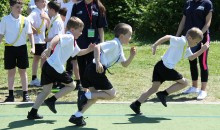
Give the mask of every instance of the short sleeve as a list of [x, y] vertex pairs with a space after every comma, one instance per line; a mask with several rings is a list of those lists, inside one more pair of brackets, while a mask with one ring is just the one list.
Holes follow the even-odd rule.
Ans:
[[186, 42], [184, 38], [182, 37], [171, 36], [170, 39], [170, 46], [184, 46]]
[[71, 56], [71, 57], [75, 57], [80, 51], [81, 50], [77, 44], [75, 44], [74, 50], [72, 55]]
[[213, 5], [211, 1], [207, 1], [205, 4], [205, 16], [209, 15], [208, 14], [208, 13], [213, 11]]
[[27, 17], [31, 24], [35, 23], [34, 22], [34, 18], [36, 14], [33, 10], [28, 17]]
[[26, 34], [32, 34], [33, 32], [31, 26], [31, 24], [28, 18], [25, 18], [25, 26]]
[[107, 53], [113, 49], [114, 49], [116, 43], [117, 44], [116, 42], [102, 42], [104, 43], [100, 43], [101, 52], [106, 53]]
[[60, 39], [60, 42], [59, 42], [62, 48], [63, 47], [68, 46], [68, 44], [72, 44], [70, 43], [74, 44], [74, 37], [71, 35], [59, 35]]
[[57, 27], [54, 29], [54, 34], [59, 35], [59, 34], [63, 34], [63, 23], [62, 23], [58, 21], [56, 22], [55, 22], [53, 26]]

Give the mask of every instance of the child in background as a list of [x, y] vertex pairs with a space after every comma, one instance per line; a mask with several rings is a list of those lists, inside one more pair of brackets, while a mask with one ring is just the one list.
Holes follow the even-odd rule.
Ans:
[[14, 102], [14, 84], [16, 69], [16, 67], [18, 67], [18, 71], [21, 79], [21, 81], [23, 92], [23, 102], [27, 102], [31, 101], [28, 95], [28, 81], [26, 69], [27, 68], [29, 67], [28, 55], [26, 41], [26, 36], [28, 33], [29, 40], [31, 44], [32, 48], [31, 49], [31, 53], [34, 54], [35, 52], [35, 48], [33, 34], [30, 23], [27, 19], [27, 18], [21, 15], [22, 12], [23, 2], [22, 0], [10, 0], [10, 4], [11, 12], [9, 15], [3, 17], [0, 24], [0, 44], [2, 41], [3, 36], [5, 36], [5, 41], [4, 62], [4, 66], [7, 71], [8, 69], [8, 83], [9, 95], [5, 100], [5, 102]]
[[[141, 114], [140, 108], [141, 104], [145, 102], [152, 94], [156, 93], [157, 96], [161, 103], [166, 107], [167, 107], [166, 101], [166, 97], [170, 94], [178, 91], [186, 87], [188, 84], [187, 80], [178, 72], [174, 69], [175, 65], [180, 61], [184, 52], [185, 54], [184, 57], [190, 59], [188, 60], [192, 60], [196, 58], [200, 55], [206, 50], [208, 49], [209, 45], [208, 43], [204, 44], [201, 48], [200, 50], [193, 54], [190, 49], [190, 47], [192, 47], [196, 46], [198, 42], [199, 42], [203, 39], [203, 35], [202, 31], [198, 28], [194, 27], [187, 32], [186, 36], [177, 37], [169, 35], [167, 35], [163, 37], [158, 40], [152, 45], [152, 49], [153, 55], [155, 54], [157, 46], [165, 42], [169, 41], [170, 45], [168, 49], [159, 62], [158, 61], [154, 67], [154, 69], [152, 79], [153, 84], [151, 88], [145, 92], [134, 102], [130, 105], [130, 108], [137, 114]], [[163, 91], [157, 92], [160, 86], [164, 81], [173, 81], [177, 82], [175, 83], [165, 90]], [[185, 53], [184, 49], [185, 46], [188, 46]]]
[[46, 27], [48, 28], [50, 24], [50, 19], [48, 15], [45, 11], [44, 9], [45, 9], [47, 2], [46, 4], [46, 0], [35, 0], [35, 5], [36, 3], [37, 8], [34, 8], [34, 9], [30, 14], [28, 17], [32, 25], [33, 33], [34, 31], [35, 49], [35, 53], [33, 58], [32, 69], [32, 79], [30, 83], [30, 85], [37, 86], [42, 86], [40, 85], [40, 81], [37, 77], [38, 64], [40, 60], [41, 60], [41, 68], [46, 59], [40, 59], [42, 58], [40, 56], [42, 52], [46, 49], [46, 42], [44, 41], [45, 39], [45, 33]]
[[79, 91], [78, 96], [78, 111], [70, 117], [69, 122], [70, 122], [77, 125], [78, 126], [82, 126], [86, 125], [86, 123], [83, 118], [83, 113], [99, 99], [109, 100], [114, 98], [116, 95], [116, 90], [115, 90], [105, 74], [106, 73], [106, 69], [111, 67], [112, 66], [116, 63], [121, 63], [122, 67], [127, 67], [131, 62], [136, 54], [136, 50], [133, 46], [130, 50], [130, 55], [128, 59], [125, 58], [122, 46], [124, 44], [128, 44], [131, 39], [132, 31], [132, 29], [130, 25], [124, 23], [120, 23], [114, 28], [115, 37], [113, 40], [104, 42], [97, 45], [96, 46], [94, 50], [94, 58], [93, 63], [92, 63], [88, 65], [84, 74], [85, 82], [81, 82], [83, 86], [89, 88], [89, 92]]
[[[71, 17], [67, 24], [67, 30], [66, 34], [60, 35], [56, 35], [52, 40], [49, 47], [42, 53], [42, 58], [44, 58], [48, 57], [42, 68], [41, 79], [41, 84], [43, 85], [43, 89], [41, 93], [38, 95], [36, 100], [30, 112], [28, 112], [27, 118], [31, 120], [36, 119], [41, 119], [44, 117], [38, 114], [38, 110], [42, 103], [44, 102], [49, 108], [53, 113], [57, 113], [56, 109], [55, 108], [55, 104], [56, 100], [65, 95], [69, 93], [75, 88], [75, 84], [70, 76], [66, 71], [65, 73], [65, 69], [64, 65], [69, 58], [69, 57], [73, 57], [76, 55], [84, 55], [94, 50], [95, 44], [90, 44], [88, 48], [86, 49], [80, 49], [76, 43], [75, 44], [75, 39], [79, 39], [78, 38], [82, 33], [82, 32], [84, 25], [82, 21], [79, 18], [75, 17]], [[57, 93], [53, 96], [45, 100], [46, 97], [50, 94], [53, 84], [53, 82], [57, 82], [57, 81], [62, 83], [66, 85]], [[53, 50], [54, 48], [54, 50], [51, 56], [51, 50]]]

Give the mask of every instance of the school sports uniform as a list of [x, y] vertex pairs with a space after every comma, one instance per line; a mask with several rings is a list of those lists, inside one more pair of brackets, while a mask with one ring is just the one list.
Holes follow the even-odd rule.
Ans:
[[60, 35], [59, 34], [60, 40], [58, 44], [57, 44], [53, 53], [47, 60], [44, 64], [42, 68], [41, 81], [41, 85], [44, 85], [49, 84], [55, 82], [62, 82], [68, 84], [72, 82], [73, 80], [67, 72], [65, 72], [65, 68], [64, 66], [69, 57], [73, 57], [79, 53], [80, 49], [77, 44], [74, 44], [74, 36], [69, 32], [66, 33], [68, 34]]
[[[184, 12], [183, 12], [186, 17], [184, 32], [186, 33], [187, 31], [193, 27], [197, 27], [202, 30], [202, 29], [204, 26], [206, 21], [206, 17], [208, 14], [208, 13], [213, 11], [213, 6], [211, 1], [209, 0], [200, 0], [196, 2], [195, 0], [188, 0], [186, 3], [184, 8]], [[199, 60], [201, 71], [201, 81], [203, 82], [207, 82], [208, 80], [208, 66], [207, 64], [208, 50], [207, 50], [199, 56]], [[198, 74], [197, 63], [197, 59], [196, 59], [192, 61], [188, 61], [190, 62], [190, 66], [191, 72], [192, 80], [198, 80]], [[192, 52], [195, 52], [201, 49], [201, 43], [205, 44], [207, 42], [211, 43], [210, 42], [209, 29], [208, 31], [204, 33], [204, 37], [200, 44], [199, 42], [198, 45], [192, 48], [191, 47]]]
[[[83, 21], [84, 25], [83, 32], [82, 30], [82, 34], [77, 40], [78, 46], [82, 49], [84, 49], [88, 47], [90, 43], [94, 43], [96, 44], [100, 43], [99, 33], [98, 32], [98, 28], [103, 28], [107, 26], [107, 24], [106, 17], [102, 15], [96, 2], [92, 2], [89, 4], [85, 4], [85, 0], [82, 1], [76, 4], [74, 4], [71, 16], [75, 16], [79, 18]], [[77, 56], [77, 59], [79, 68], [80, 78], [82, 82], [84, 73], [87, 65], [88, 65], [93, 62], [92, 61], [94, 57], [93, 54], [93, 52], [92, 52], [82, 56]], [[91, 35], [90, 37], [88, 32], [92, 33], [92, 37]]]
[[125, 58], [122, 46], [118, 38], [114, 38], [113, 40], [101, 43], [100, 44], [101, 53], [100, 56], [100, 61], [104, 68], [104, 72], [102, 73], [101, 74], [96, 72], [96, 67], [95, 60], [93, 60], [93, 63], [89, 64], [85, 71], [84, 77], [85, 81], [81, 82], [84, 87], [93, 87], [97, 90], [108, 90], [112, 88], [114, 88], [108, 79], [105, 74], [107, 68], [111, 67], [112, 66], [116, 63], [118, 63], [126, 61], [126, 58]]
[[40, 56], [42, 52], [46, 49], [46, 42], [44, 41], [45, 37], [45, 33], [47, 21], [42, 19], [41, 18], [41, 13], [45, 13], [46, 12], [42, 12], [39, 8], [35, 8], [30, 14], [28, 17], [28, 18], [30, 21], [33, 27], [40, 30], [40, 34], [34, 34], [35, 48], [35, 55], [39, 55]]
[[[25, 69], [29, 67], [28, 56], [27, 48], [26, 43], [26, 35], [28, 34], [32, 34], [31, 24], [30, 23], [26, 17], [20, 15], [18, 19], [15, 19], [11, 14], [8, 15], [3, 17], [1, 21], [0, 28], [0, 34], [4, 35], [5, 37], [5, 41], [7, 44], [5, 47], [4, 57], [4, 61], [5, 69], [7, 69], [7, 70], [15, 68], [16, 66], [21, 69]], [[24, 19], [23, 25], [21, 25], [22, 23], [22, 16]], [[21, 34], [20, 31], [20, 27], [22, 27], [23, 28]], [[15, 39], [17, 39], [20, 34], [20, 36], [18, 40]]]
[[[46, 33], [47, 37], [50, 39], [56, 36], [57, 35], [64, 34], [64, 24], [59, 14], [55, 15], [57, 16], [52, 17], [50, 21], [51, 21], [50, 26]], [[50, 42], [48, 42], [47, 45], [48, 47], [50, 44]]]
[[180, 61], [183, 56], [183, 52], [184, 53], [184, 57], [187, 58], [193, 54], [189, 48], [186, 49], [186, 51], [185, 53], [184, 50], [184, 46], [186, 46], [187, 42], [187, 40], [185, 36], [178, 37], [172, 36], [171, 35], [170, 41], [170, 45], [168, 49], [164, 55], [162, 56], [162, 60], [156, 63], [155, 67], [154, 68], [152, 80], [153, 82], [155, 81], [159, 81], [162, 83], [165, 81], [172, 81], [179, 80], [183, 78], [183, 76], [174, 69], [175, 65]]

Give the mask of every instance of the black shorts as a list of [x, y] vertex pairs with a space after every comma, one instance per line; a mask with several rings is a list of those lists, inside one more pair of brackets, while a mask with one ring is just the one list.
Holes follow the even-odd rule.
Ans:
[[47, 45], [48, 44], [35, 44], [35, 54], [33, 55], [41, 56], [42, 52], [46, 49]]
[[41, 85], [44, 85], [56, 82], [60, 82], [63, 83], [68, 84], [72, 82], [73, 82], [73, 80], [70, 75], [66, 72], [65, 72], [61, 74], [57, 72], [54, 68], [49, 65], [47, 61], [43, 64], [41, 75]]
[[176, 70], [167, 68], [163, 63], [162, 59], [161, 61], [157, 62], [154, 68], [152, 79], [152, 82], [156, 81], [160, 81], [162, 83], [165, 81], [174, 81], [182, 79], [183, 77], [180, 73], [179, 74]]
[[25, 45], [21, 45], [23, 46], [14, 47], [16, 46], [5, 46], [4, 57], [4, 68], [7, 70], [15, 68], [16, 66], [21, 69], [25, 69], [29, 67], [28, 54], [27, 50], [27, 46]]
[[109, 90], [113, 88], [112, 84], [110, 82], [105, 74], [106, 73], [106, 69], [104, 67], [104, 72], [102, 73], [101, 74], [96, 72], [96, 65], [94, 63], [90, 63], [86, 68], [84, 75], [84, 79], [82, 81], [82, 86], [86, 88], [90, 87], [94, 87], [97, 90]]

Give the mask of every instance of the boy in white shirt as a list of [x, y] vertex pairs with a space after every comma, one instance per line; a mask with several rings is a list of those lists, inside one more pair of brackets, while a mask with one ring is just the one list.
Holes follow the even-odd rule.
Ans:
[[[160, 61], [155, 64], [153, 73], [152, 80], [153, 83], [151, 88], [145, 92], [134, 102], [130, 105], [130, 108], [137, 114], [141, 114], [140, 108], [141, 104], [145, 102], [152, 94], [156, 93], [157, 96], [161, 103], [166, 107], [167, 107], [166, 101], [166, 97], [170, 94], [180, 90], [187, 86], [188, 83], [186, 79], [179, 73], [174, 69], [175, 65], [180, 61], [183, 56], [183, 52], [184, 53], [184, 57], [190, 59], [188, 60], [192, 60], [194, 59], [200, 55], [206, 50], [208, 49], [209, 45], [208, 43], [204, 44], [201, 48], [200, 50], [193, 54], [189, 48], [194, 46], [203, 39], [203, 35], [202, 31], [198, 28], [192, 28], [187, 32], [186, 36], [177, 37], [169, 35], [167, 35], [163, 37], [158, 40], [152, 45], [152, 49], [153, 55], [155, 54], [157, 46], [165, 42], [170, 41], [170, 45], [168, 49]], [[164, 81], [173, 81], [177, 82], [175, 83], [165, 90], [163, 91], [157, 92], [160, 86]], [[184, 47], [187, 46], [186, 52], [184, 52]]]
[[21, 0], [10, 0], [10, 4], [11, 12], [9, 15], [3, 17], [0, 24], [0, 44], [2, 41], [3, 36], [5, 36], [5, 40], [4, 63], [5, 69], [8, 70], [8, 83], [9, 95], [6, 99], [5, 102], [14, 102], [14, 80], [16, 71], [16, 67], [18, 67], [18, 70], [21, 80], [23, 92], [23, 101], [26, 102], [30, 101], [30, 99], [27, 92], [28, 92], [28, 81], [26, 69], [27, 68], [29, 67], [28, 56], [27, 48], [26, 43], [26, 37], [27, 33], [30, 41], [32, 46], [31, 51], [32, 54], [34, 54], [35, 50], [33, 34], [31, 27], [31, 25], [27, 18], [21, 15], [23, 5], [23, 1]]
[[35, 53], [33, 58], [32, 69], [32, 80], [30, 83], [30, 85], [39, 86], [41, 86], [40, 83], [39, 79], [37, 77], [38, 64], [40, 60], [41, 60], [41, 68], [46, 59], [41, 59], [42, 58], [40, 56], [42, 52], [46, 49], [45, 35], [45, 31], [48, 26], [49, 28], [50, 23], [50, 19], [48, 15], [45, 11], [44, 9], [46, 6], [46, 0], [35, 0], [35, 5], [36, 3], [37, 8], [36, 8], [32, 11], [28, 17], [32, 25], [33, 33], [34, 31], [35, 49]]
[[[65, 95], [69, 93], [75, 88], [75, 84], [73, 81], [72, 77], [66, 72], [64, 66], [69, 57], [73, 57], [76, 55], [84, 55], [94, 50], [95, 44], [90, 44], [88, 48], [86, 49], [80, 49], [76, 43], [75, 44], [75, 39], [79, 39], [78, 38], [82, 33], [82, 32], [84, 25], [82, 21], [79, 18], [75, 17], [71, 17], [67, 24], [67, 30], [66, 34], [60, 35], [55, 36], [52, 40], [50, 45], [42, 54], [42, 58], [48, 57], [42, 68], [41, 81], [42, 86], [43, 84], [43, 89], [42, 91], [38, 96], [31, 110], [28, 114], [27, 118], [31, 120], [36, 119], [42, 119], [43, 117], [44, 116], [40, 116], [37, 112], [41, 104], [44, 102], [49, 108], [53, 113], [57, 113], [56, 109], [55, 108], [55, 104], [56, 100]], [[62, 83], [66, 85], [57, 93], [53, 96], [45, 100], [45, 99], [51, 92], [51, 91], [53, 83], [57, 81]], [[54, 50], [51, 56], [51, 51], [54, 49]]]
[[78, 110], [75, 114], [70, 117], [69, 122], [70, 122], [77, 125], [78, 126], [82, 126], [86, 125], [86, 123], [83, 118], [83, 113], [92, 105], [99, 99], [109, 100], [114, 98], [116, 95], [116, 90], [115, 90], [105, 74], [107, 69], [108, 68], [112, 66], [116, 63], [121, 63], [122, 67], [127, 67], [131, 62], [136, 54], [136, 50], [134, 46], [130, 50], [130, 55], [128, 59], [125, 58], [122, 46], [122, 44], [128, 44], [131, 39], [132, 31], [132, 29], [130, 25], [124, 23], [120, 23], [114, 28], [115, 37], [113, 40], [104, 42], [97, 45], [96, 46], [94, 50], [94, 58], [93, 63], [89, 64], [86, 68], [86, 70], [84, 74], [85, 79], [86, 80], [82, 82], [83, 87], [87, 87], [89, 90], [88, 92], [80, 91], [78, 93]]

